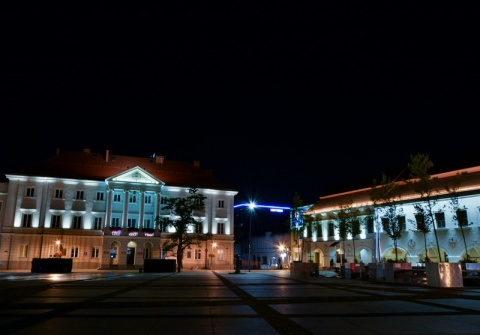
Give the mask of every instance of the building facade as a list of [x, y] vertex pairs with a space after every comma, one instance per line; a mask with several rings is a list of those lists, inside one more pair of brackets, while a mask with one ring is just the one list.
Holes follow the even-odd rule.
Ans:
[[202, 170], [198, 161], [193, 162], [169, 161], [162, 156], [136, 157], [110, 154], [109, 149], [102, 155], [86, 149], [82, 151], [61, 153], [57, 150], [56, 155], [33, 165], [5, 175], [9, 182], [0, 183], [0, 270], [30, 270], [33, 258], [68, 257], [73, 259], [73, 270], [90, 270], [104, 268], [141, 268], [146, 258], [176, 258], [175, 252], [163, 252], [162, 246], [169, 232], [160, 230], [156, 224], [156, 218], [171, 215], [163, 206], [168, 198], [188, 197], [190, 188], [195, 188], [206, 197], [204, 212], [195, 213], [196, 225], [189, 228], [189, 233], [211, 234], [211, 240], [186, 250], [183, 260], [183, 268], [200, 268], [233, 269], [234, 247], [234, 197], [238, 192], [215, 178], [210, 170]]
[[[385, 207], [381, 204], [374, 204], [371, 198], [372, 187], [320, 197], [315, 204], [292, 210], [291, 222], [292, 238], [292, 250], [295, 260], [310, 261], [318, 263], [320, 267], [338, 266], [344, 263], [362, 262], [366, 264], [395, 260], [405, 261], [413, 264], [424, 263], [427, 256], [430, 262], [460, 262], [468, 255], [472, 261], [480, 262], [480, 166], [430, 176], [434, 187], [431, 196], [432, 203], [433, 225], [431, 231], [425, 234], [417, 229], [419, 223], [423, 222], [425, 213], [420, 213], [418, 205], [424, 206], [426, 202], [403, 181], [394, 183], [398, 187], [399, 195], [397, 202], [397, 218], [404, 226], [401, 237], [396, 240], [396, 248], [394, 241], [383, 228], [387, 222]], [[345, 240], [340, 238], [338, 215], [346, 203], [359, 214], [357, 218], [361, 232], [353, 239], [350, 233]], [[448, 192], [446, 188], [456, 184], [457, 180], [461, 180], [455, 193]], [[309, 223], [304, 222], [307, 216], [311, 217]]]

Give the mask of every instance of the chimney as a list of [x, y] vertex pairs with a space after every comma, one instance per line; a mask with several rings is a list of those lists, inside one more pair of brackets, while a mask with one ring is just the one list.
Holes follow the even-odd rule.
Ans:
[[194, 167], [198, 167], [199, 169], [200, 165], [200, 161], [199, 160], [195, 160], [193, 163]]
[[89, 153], [92, 151], [88, 148], [84, 148], [84, 153]]
[[155, 162], [159, 164], [163, 164], [164, 162], [164, 156], [156, 156], [155, 158]]
[[60, 148], [56, 148], [56, 155], [57, 157], [60, 153]]
[[105, 161], [108, 162], [109, 160], [109, 150], [108, 149], [106, 150]]

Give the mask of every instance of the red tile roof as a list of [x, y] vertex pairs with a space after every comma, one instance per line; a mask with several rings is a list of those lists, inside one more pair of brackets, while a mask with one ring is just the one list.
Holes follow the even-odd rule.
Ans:
[[[434, 196], [448, 196], [445, 186], [453, 187], [457, 172], [462, 175], [460, 186], [457, 192], [464, 194], [470, 192], [478, 193], [480, 189], [480, 166], [479, 166], [432, 175], [433, 182]], [[372, 189], [371, 187], [321, 197], [308, 211], [309, 213], [316, 212], [325, 212], [339, 210], [341, 204], [346, 204], [352, 201], [355, 207], [373, 205], [370, 196]], [[396, 183], [401, 196], [401, 200], [408, 201], [419, 197], [403, 180]]]
[[64, 178], [103, 181], [108, 178], [138, 166], [164, 182], [166, 186], [172, 186], [206, 188], [236, 191], [229, 185], [215, 178], [211, 170], [203, 170], [192, 162], [163, 160], [163, 163], [157, 163], [155, 158], [127, 156], [108, 153], [104, 155], [86, 150], [84, 151], [71, 151], [62, 153], [27, 167], [16, 170], [10, 174], [15, 174], [31, 176]]

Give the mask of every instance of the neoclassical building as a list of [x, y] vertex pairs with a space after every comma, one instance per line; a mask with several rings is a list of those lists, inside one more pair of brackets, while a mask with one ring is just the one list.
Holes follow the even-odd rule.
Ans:
[[0, 183], [0, 270], [30, 270], [33, 258], [64, 257], [73, 258], [73, 270], [87, 270], [92, 269], [142, 267], [146, 258], [176, 258], [172, 252], [163, 252], [162, 247], [167, 231], [160, 231], [155, 224], [155, 217], [171, 215], [162, 206], [168, 198], [188, 197], [191, 187], [206, 196], [204, 213], [196, 213], [197, 224], [189, 228], [189, 233], [212, 233], [212, 239], [185, 251], [183, 263], [185, 268], [200, 268], [233, 269], [234, 247], [234, 197], [238, 192], [225, 183], [216, 179], [210, 170], [202, 170], [199, 162], [168, 161], [164, 156], [136, 157], [113, 154], [106, 150], [103, 154], [84, 149], [83, 151], [57, 152], [53, 157], [6, 174], [7, 182]]
[[[350, 263], [354, 263], [355, 259], [366, 264], [396, 259], [394, 241], [383, 229], [385, 211], [381, 204], [374, 206], [371, 197], [372, 187], [320, 197], [316, 203], [292, 211], [291, 222], [293, 260], [313, 261], [323, 267], [328, 267], [333, 263], [337, 266], [345, 260]], [[397, 206], [399, 210], [398, 217], [406, 226], [397, 242], [398, 259], [403, 259], [412, 264], [422, 263], [427, 255], [434, 262], [458, 262], [465, 257], [467, 251], [471, 259], [480, 262], [480, 166], [479, 166], [432, 175], [434, 204], [433, 209], [435, 227], [437, 234], [437, 239], [433, 230], [425, 235], [415, 227], [418, 220], [424, 220], [423, 216], [415, 209], [414, 205], [423, 203], [422, 199], [403, 181], [396, 182], [400, 195]], [[361, 233], [353, 240], [350, 234], [344, 242], [340, 238], [337, 215], [343, 204], [348, 204], [360, 210], [359, 218]], [[455, 197], [444, 188], [454, 185], [458, 174], [460, 177], [460, 183]], [[311, 229], [304, 229], [304, 221], [300, 220], [305, 214], [315, 218], [311, 225]], [[452, 206], [451, 200], [456, 197], [458, 201], [457, 206]]]

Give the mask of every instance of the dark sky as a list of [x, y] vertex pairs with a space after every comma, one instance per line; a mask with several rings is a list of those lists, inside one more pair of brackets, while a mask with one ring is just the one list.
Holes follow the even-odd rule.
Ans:
[[[1, 173], [54, 155], [57, 147], [63, 151], [89, 148], [94, 151], [138, 156], [165, 155], [167, 159], [200, 160], [203, 167], [212, 169], [214, 174], [239, 191], [237, 203], [254, 198], [257, 202], [290, 206], [296, 191], [306, 204], [337, 190], [371, 186], [374, 178], [403, 169], [415, 153], [428, 153], [436, 166], [480, 165], [477, 124], [479, 90], [478, 39], [472, 22], [461, 12], [437, 10], [411, 12], [384, 8], [373, 11], [358, 7], [320, 10], [297, 7], [272, 12], [260, 7], [246, 18], [246, 9], [219, 21], [216, 11], [200, 17], [192, 11], [185, 15], [189, 25], [156, 23], [169, 15], [144, 12], [136, 16], [126, 10], [110, 15], [100, 12], [67, 16], [60, 29], [55, 22], [38, 26], [27, 17], [15, 17], [6, 32], [1, 76], [2, 146]], [[268, 13], [262, 23], [254, 28], [249, 24], [263, 12]], [[183, 18], [180, 11], [173, 18]]]

